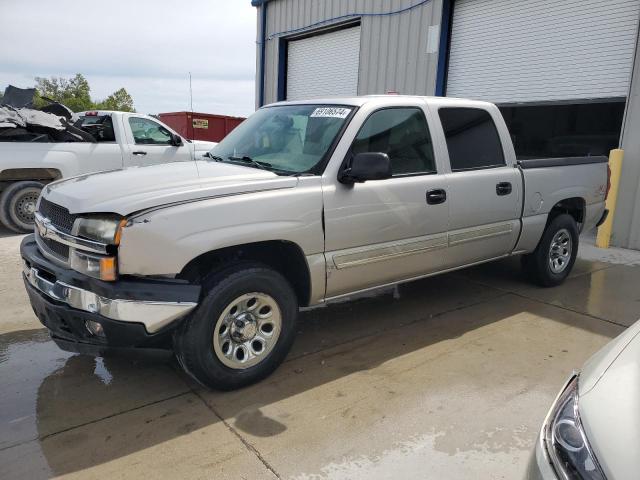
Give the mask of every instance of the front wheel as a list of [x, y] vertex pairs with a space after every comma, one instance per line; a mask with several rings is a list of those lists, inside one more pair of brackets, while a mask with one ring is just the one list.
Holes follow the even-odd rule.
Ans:
[[28, 233], [33, 231], [34, 225], [34, 218], [36, 206], [43, 184], [33, 181], [22, 181], [11, 184], [4, 190], [0, 196], [0, 222], [9, 229], [17, 233]]
[[281, 274], [270, 268], [257, 264], [244, 264], [225, 269], [205, 281], [206, 292], [200, 304], [191, 316], [186, 319], [174, 336], [174, 348], [179, 362], [190, 375], [207, 387], [222, 390], [231, 390], [253, 383], [269, 375], [284, 360], [294, 339], [298, 305], [296, 296], [290, 284]]
[[561, 284], [568, 276], [575, 262], [577, 254], [579, 241], [579, 232], [574, 218], [567, 214], [560, 214], [551, 220], [546, 228], [538, 245], [534, 252], [523, 257], [523, 267], [529, 278], [535, 283], [544, 287], [549, 287]]

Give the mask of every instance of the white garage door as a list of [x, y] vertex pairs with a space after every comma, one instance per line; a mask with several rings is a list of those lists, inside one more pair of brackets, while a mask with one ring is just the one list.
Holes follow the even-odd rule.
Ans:
[[631, 73], [640, 0], [457, 0], [454, 5], [446, 95], [488, 100], [498, 103], [529, 102], [616, 97], [626, 97]]
[[360, 42], [360, 27], [358, 26], [319, 35], [299, 40], [290, 41], [288, 45], [287, 72], [287, 100], [296, 100], [321, 97], [344, 96], [357, 96], [358, 73]]

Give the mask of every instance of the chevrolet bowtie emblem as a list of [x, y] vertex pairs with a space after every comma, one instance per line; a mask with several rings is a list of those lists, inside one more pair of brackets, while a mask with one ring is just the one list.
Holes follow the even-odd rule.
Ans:
[[43, 219], [43, 221], [41, 222], [36, 222], [36, 225], [38, 229], [38, 231], [41, 237], [45, 238], [47, 236], [48, 230], [48, 225], [50, 225], [50, 221], [47, 219]]

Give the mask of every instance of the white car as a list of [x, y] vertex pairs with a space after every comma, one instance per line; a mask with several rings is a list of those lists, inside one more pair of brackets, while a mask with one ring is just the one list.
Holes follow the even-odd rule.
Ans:
[[217, 143], [199, 141], [195, 142], [185, 139], [157, 119], [144, 114], [112, 111], [92, 111], [76, 113], [71, 120], [86, 132], [92, 133], [97, 141], [44, 141], [34, 138], [17, 141], [0, 141], [0, 222], [15, 232], [33, 232], [34, 214], [37, 200], [43, 186], [53, 181], [84, 174], [171, 162], [197, 160]]
[[527, 471], [526, 478], [532, 480], [580, 479], [589, 480], [628, 480], [640, 478], [640, 340], [640, 320], [590, 358], [579, 373], [574, 373], [559, 394], [545, 420]]

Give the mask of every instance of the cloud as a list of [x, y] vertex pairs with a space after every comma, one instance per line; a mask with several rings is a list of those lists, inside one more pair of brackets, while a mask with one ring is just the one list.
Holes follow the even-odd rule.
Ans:
[[194, 109], [214, 113], [245, 115], [254, 110], [256, 13], [249, 0], [190, 0], [179, 2], [164, 0], [114, 0], [102, 4], [64, 0], [34, 0], [28, 1], [0, 0], [0, 10], [3, 26], [0, 32], [0, 89], [10, 82], [23, 87], [32, 86], [34, 76], [69, 76], [82, 72], [90, 81], [93, 97], [103, 98], [123, 86], [132, 94], [138, 111], [150, 113], [188, 109], [189, 104], [188, 72], [192, 72], [193, 82]]

